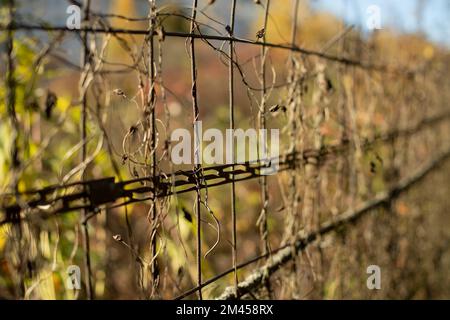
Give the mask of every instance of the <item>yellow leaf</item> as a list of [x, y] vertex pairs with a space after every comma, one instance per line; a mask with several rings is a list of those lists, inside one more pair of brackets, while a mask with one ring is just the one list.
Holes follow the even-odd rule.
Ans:
[[434, 48], [431, 46], [429, 45], [425, 47], [423, 51], [423, 55], [426, 59], [431, 60], [434, 56]]

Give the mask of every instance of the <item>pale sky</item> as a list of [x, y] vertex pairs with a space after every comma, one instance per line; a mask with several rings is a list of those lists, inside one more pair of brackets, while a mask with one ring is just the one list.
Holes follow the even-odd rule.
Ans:
[[422, 22], [421, 29], [434, 41], [450, 46], [450, 1], [446, 0], [424, 0], [422, 9], [418, 11], [418, 0], [315, 0], [311, 2], [315, 8], [325, 10], [344, 18], [350, 23], [360, 25], [365, 29], [365, 19], [367, 16], [366, 10], [371, 5], [376, 5], [380, 7], [381, 11], [381, 15], [382, 27], [393, 27], [399, 31], [414, 32], [418, 30], [418, 12], [420, 11]]
[[[381, 10], [382, 27], [393, 27], [399, 31], [413, 32], [418, 30], [418, 18], [417, 11], [419, 0], [309, 0], [314, 8], [327, 11], [345, 19], [350, 23], [360, 25], [365, 29], [366, 10], [371, 5], [378, 5]], [[424, 6], [422, 10], [422, 30], [434, 41], [450, 46], [450, 0], [422, 0]], [[66, 16], [65, 10], [69, 1], [57, 0], [17, 0], [21, 8], [27, 12], [56, 25], [64, 24]], [[255, 15], [263, 11], [254, 10], [253, 0], [238, 0], [238, 10], [237, 14], [238, 30], [244, 31]], [[223, 17], [222, 21], [227, 21], [229, 13], [230, 0], [217, 0], [213, 9], [216, 15]], [[189, 7], [192, 0], [157, 0], [158, 4], [171, 3]], [[130, 1], [128, 0], [98, 0], [94, 2], [98, 7], [101, 3], [106, 8], [117, 1]], [[272, 0], [272, 6], [281, 4], [291, 6], [291, 0]], [[147, 0], [141, 0], [136, 2], [142, 6], [142, 16], [146, 16]], [[199, 7], [204, 7], [206, 0], [199, 0]]]

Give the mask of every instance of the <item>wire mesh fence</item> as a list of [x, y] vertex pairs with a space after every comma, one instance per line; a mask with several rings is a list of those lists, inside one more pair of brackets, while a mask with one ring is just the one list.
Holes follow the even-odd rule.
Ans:
[[[8, 133], [8, 152], [2, 185], [0, 226], [4, 232], [3, 258], [9, 274], [3, 278], [3, 293], [18, 297], [91, 298], [109, 296], [122, 289], [113, 278], [122, 279], [132, 287], [130, 297], [178, 299], [189, 297], [224, 299], [334, 297], [339, 287], [344, 298], [365, 287], [365, 265], [375, 259], [388, 270], [393, 284], [402, 280], [395, 270], [409, 270], [404, 261], [393, 267], [393, 256], [413, 255], [414, 231], [421, 222], [412, 201], [401, 198], [449, 157], [448, 56], [437, 48], [431, 58], [402, 50], [390, 52], [382, 35], [363, 36], [355, 27], [343, 24], [314, 49], [306, 49], [302, 24], [303, 0], [286, 1], [281, 9], [271, 0], [245, 4], [259, 13], [253, 38], [238, 36], [236, 17], [248, 14], [240, 0], [229, 1], [229, 15], [214, 16], [215, 1], [194, 1], [187, 7], [170, 6], [149, 0], [144, 17], [128, 16], [129, 3], [108, 14], [89, 0], [68, 2], [80, 10], [82, 20], [79, 29], [19, 15], [16, 1], [8, 0], [1, 10], [5, 44], [5, 114], [1, 120]], [[201, 157], [208, 141], [200, 141], [195, 125], [199, 121], [222, 130], [246, 127], [261, 130], [281, 128], [280, 157], [237, 162], [239, 146], [231, 148], [231, 163], [209, 165]], [[177, 142], [170, 137], [178, 127], [195, 133], [191, 159], [200, 159], [189, 164], [175, 164], [172, 159]], [[65, 280], [65, 266], [82, 263], [82, 291], [55, 288], [56, 278]], [[70, 36], [80, 44], [81, 65], [57, 51]], [[78, 79], [78, 89], [60, 87], [53, 73], [70, 69], [61, 79]], [[406, 295], [415, 290], [413, 281], [400, 289]], [[268, 166], [276, 166], [276, 175], [262, 174]], [[349, 270], [344, 270], [342, 256], [348, 256]], [[58, 92], [73, 92], [71, 100], [64, 98]], [[288, 20], [281, 11], [292, 5]], [[415, 38], [417, 48], [430, 47]], [[436, 246], [436, 254], [445, 249]]]

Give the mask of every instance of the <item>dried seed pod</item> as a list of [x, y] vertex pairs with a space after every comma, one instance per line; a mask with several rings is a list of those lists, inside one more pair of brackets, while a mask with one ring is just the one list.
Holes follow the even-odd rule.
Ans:
[[326, 78], [326, 89], [328, 93], [333, 93], [334, 89], [334, 88], [333, 84], [329, 78]]
[[134, 126], [131, 126], [129, 130], [129, 134], [133, 135], [138, 131], [138, 127]]
[[123, 154], [122, 157], [122, 165], [125, 165], [127, 160], [128, 160], [128, 155], [127, 154]]
[[192, 220], [192, 216], [188, 210], [184, 207], [180, 208], [182, 209], [184, 216], [184, 218], [188, 221], [192, 223], [193, 219]]
[[45, 115], [47, 119], [50, 119], [52, 114], [52, 112], [57, 103], [57, 96], [53, 92], [49, 91], [46, 98], [45, 107]]
[[269, 108], [269, 112], [274, 113], [278, 111], [286, 112], [287, 110], [288, 109], [284, 106], [281, 106], [277, 104]]
[[370, 172], [373, 174], [377, 173], [376, 172], [376, 166], [375, 162], [371, 161], [370, 164]]
[[133, 167], [133, 176], [137, 178], [139, 178], [139, 175], [136, 169], [136, 167]]
[[185, 272], [183, 267], [181, 266], [180, 266], [177, 271], [177, 276], [179, 280], [180, 282], [184, 276]]
[[124, 90], [122, 90], [118, 88], [119, 89], [114, 89], [113, 92], [115, 95], [120, 96], [124, 98], [126, 98], [126, 96], [124, 92], [122, 91]]
[[265, 33], [265, 29], [263, 28], [257, 32], [256, 35], [257, 39], [262, 39], [264, 37]]

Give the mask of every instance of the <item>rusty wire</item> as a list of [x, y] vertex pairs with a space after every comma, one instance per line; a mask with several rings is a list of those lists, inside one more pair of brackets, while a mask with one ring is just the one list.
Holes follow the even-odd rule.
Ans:
[[[8, 71], [7, 75], [8, 111], [17, 137], [20, 128], [15, 113], [15, 90], [13, 44], [13, 32], [17, 30], [73, 32], [81, 35], [84, 49], [81, 70], [80, 88], [81, 112], [81, 181], [50, 186], [37, 190], [18, 192], [17, 187], [12, 188], [12, 192], [0, 195], [0, 208], [4, 213], [0, 226], [11, 223], [20, 227], [24, 221], [40, 222], [64, 213], [78, 211], [82, 212], [83, 239], [86, 274], [87, 298], [94, 299], [90, 258], [88, 221], [101, 212], [135, 203], [150, 202], [150, 215], [151, 231], [150, 242], [151, 260], [150, 264], [152, 287], [150, 297], [158, 297], [160, 278], [157, 243], [163, 219], [163, 211], [158, 205], [158, 200], [165, 201], [179, 194], [195, 192], [197, 282], [195, 287], [179, 295], [177, 300], [197, 292], [199, 300], [203, 298], [202, 289], [233, 272], [233, 285], [219, 297], [225, 299], [238, 298], [263, 284], [272, 295], [268, 277], [287, 262], [295, 259], [296, 254], [325, 235], [344, 225], [353, 223], [372, 210], [389, 202], [418, 182], [449, 156], [449, 152], [441, 154], [409, 177], [402, 180], [387, 191], [377, 195], [358, 208], [345, 212], [331, 221], [321, 224], [321, 220], [311, 209], [311, 218], [315, 219], [308, 229], [310, 233], [304, 236], [293, 226], [298, 194], [296, 177], [292, 175], [288, 178], [294, 188], [288, 196], [290, 221], [281, 246], [275, 249], [270, 248], [267, 221], [269, 199], [267, 176], [260, 173], [269, 166], [276, 164], [278, 172], [296, 172], [313, 158], [315, 171], [312, 178], [316, 179], [322, 166], [341, 155], [350, 157], [360, 150], [367, 151], [384, 142], [392, 143], [402, 138], [411, 139], [430, 128], [448, 121], [450, 113], [444, 113], [423, 119], [413, 126], [402, 128], [397, 128], [362, 139], [358, 137], [343, 139], [339, 144], [323, 145], [318, 121], [312, 131], [317, 131], [315, 148], [298, 148], [295, 140], [299, 135], [300, 107], [298, 101], [288, 101], [293, 106], [289, 130], [291, 144], [288, 151], [278, 159], [272, 159], [268, 164], [263, 161], [236, 163], [234, 145], [232, 152], [233, 163], [217, 166], [203, 167], [197, 159], [197, 148], [194, 156], [197, 161], [192, 170], [183, 170], [167, 173], [160, 170], [156, 152], [158, 141], [157, 119], [155, 109], [157, 96], [156, 85], [166, 90], [159, 78], [161, 70], [155, 70], [155, 59], [154, 36], [163, 41], [164, 37], [185, 38], [188, 45], [191, 71], [191, 95], [193, 122], [199, 121], [200, 113], [197, 88], [198, 80], [198, 68], [196, 58], [196, 41], [201, 40], [220, 54], [221, 58], [228, 62], [229, 98], [229, 128], [235, 129], [235, 71], [239, 72], [248, 91], [256, 91], [246, 81], [235, 51], [236, 43], [257, 46], [261, 49], [259, 71], [261, 85], [258, 106], [258, 125], [261, 130], [267, 128], [266, 118], [270, 93], [276, 84], [268, 87], [267, 64], [269, 48], [289, 51], [292, 70], [296, 62], [295, 54], [314, 57], [318, 59], [356, 68], [368, 73], [381, 72], [409, 78], [422, 71], [388, 65], [374, 64], [357, 59], [327, 54], [325, 50], [315, 51], [296, 46], [298, 0], [295, 1], [291, 44], [279, 44], [267, 42], [266, 35], [270, 13], [270, 0], [265, 2], [263, 27], [257, 34], [257, 41], [235, 37], [236, 0], [232, 2], [227, 35], [204, 34], [199, 28], [208, 25], [197, 22], [198, 7], [198, 0], [192, 0], [192, 11], [190, 17], [180, 16], [190, 21], [190, 32], [166, 32], [159, 24], [159, 18], [164, 16], [157, 12], [155, 0], [150, 0], [149, 17], [135, 20], [148, 22], [148, 30], [113, 28], [102, 22], [95, 25], [90, 21], [90, 16], [103, 16], [90, 10], [90, 0], [85, 0], [84, 11], [84, 26], [78, 31], [59, 26], [25, 24], [13, 18], [14, 0], [9, 0], [10, 10], [10, 22], [7, 26], [0, 25], [0, 30], [7, 30]], [[83, 82], [89, 73], [103, 72], [92, 68], [89, 35], [102, 34], [118, 38], [124, 35], [146, 35], [147, 54], [133, 55], [133, 66], [124, 64], [124, 68], [146, 72], [149, 91], [144, 106], [144, 118], [141, 122], [146, 131], [145, 160], [141, 163], [134, 159], [137, 165], [144, 167], [145, 175], [141, 178], [137, 173], [134, 179], [115, 181], [114, 177], [88, 180], [85, 173], [88, 161], [87, 148], [88, 137], [87, 133], [88, 111], [87, 88]], [[232, 248], [232, 268], [204, 281], [202, 277], [202, 205], [215, 218], [207, 203], [207, 189], [223, 185], [229, 185], [231, 194]], [[237, 259], [237, 220], [235, 183], [251, 179], [259, 179], [261, 186], [261, 210], [259, 220], [262, 254], [240, 264]], [[239, 282], [237, 270], [264, 259], [267, 264], [251, 273], [252, 278]], [[292, 72], [288, 77], [288, 83], [295, 92], [302, 83], [301, 75]], [[319, 86], [327, 84], [323, 69], [314, 75]], [[221, 41], [229, 45], [227, 54], [213, 45], [211, 41]], [[19, 160], [18, 144], [15, 140], [11, 156], [15, 165]], [[119, 240], [131, 248], [133, 257], [145, 264], [145, 260], [137, 255], [132, 245]], [[147, 57], [147, 70], [140, 69], [139, 60]], [[320, 100], [317, 105], [320, 115], [328, 112]], [[335, 38], [330, 45], [346, 36], [349, 28]], [[206, 190], [206, 197], [202, 200], [202, 190]]]
[[[239, 164], [227, 164], [202, 168], [203, 175], [200, 181], [195, 170], [180, 170], [170, 174], [158, 175], [154, 178], [150, 176], [116, 182], [114, 177], [75, 182], [64, 185], [56, 185], [37, 190], [30, 190], [26, 192], [16, 194], [12, 193], [1, 195], [0, 198], [2, 205], [1, 209], [5, 212], [5, 217], [0, 221], [0, 225], [18, 221], [21, 212], [36, 209], [42, 213], [41, 218], [48, 218], [63, 213], [84, 209], [92, 210], [106, 204], [112, 204], [110, 208], [117, 208], [128, 204], [145, 201], [154, 197], [163, 198], [175, 194], [180, 194], [232, 183], [261, 177], [261, 170], [267, 168], [268, 163], [246, 162]], [[305, 163], [310, 156], [318, 158], [320, 164], [324, 164], [328, 159], [333, 159], [340, 154], [346, 155], [353, 147], [349, 140], [335, 145], [325, 146], [320, 149], [310, 149], [299, 152], [292, 152], [280, 156], [279, 160], [275, 159], [269, 164], [276, 164], [279, 172], [295, 169], [301, 163]], [[444, 113], [420, 121], [415, 125], [405, 128], [388, 131], [363, 140], [360, 147], [367, 150], [382, 142], [389, 142], [404, 137], [411, 137], [424, 130], [450, 119], [450, 113]], [[49, 205], [59, 206], [59, 208], [47, 212], [39, 208]], [[84, 205], [78, 203], [84, 198], [89, 199], [90, 204]], [[128, 200], [118, 204], [113, 203], [122, 198], [128, 198]], [[142, 182], [150, 182], [148, 186], [138, 186]], [[61, 195], [54, 196], [55, 192]], [[25, 218], [31, 219], [32, 215]]]

